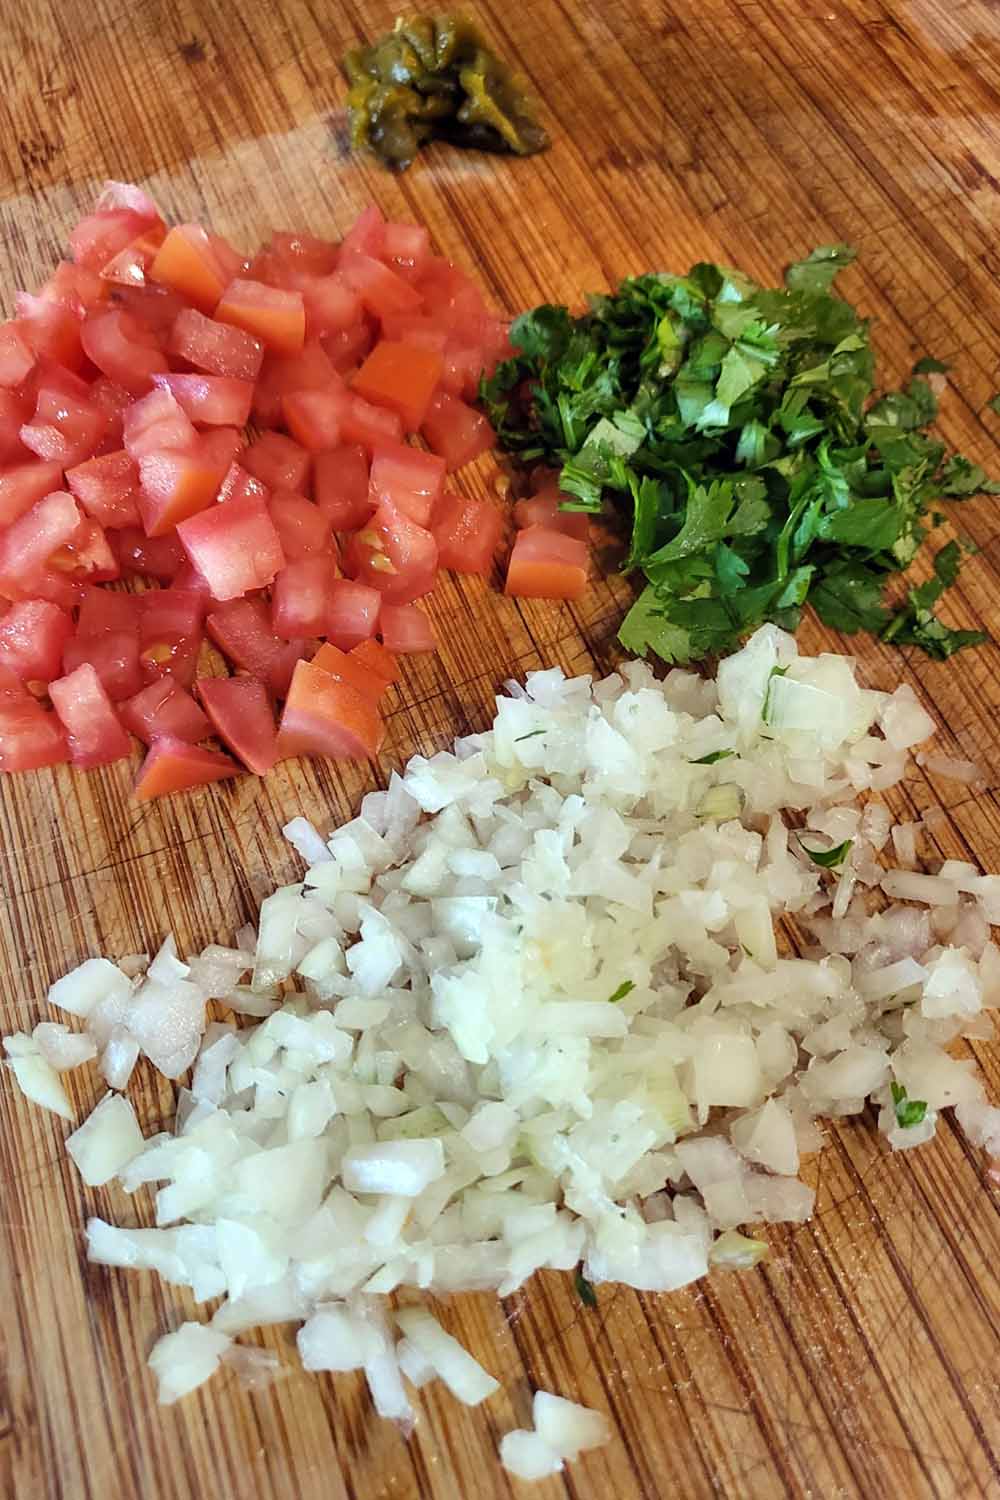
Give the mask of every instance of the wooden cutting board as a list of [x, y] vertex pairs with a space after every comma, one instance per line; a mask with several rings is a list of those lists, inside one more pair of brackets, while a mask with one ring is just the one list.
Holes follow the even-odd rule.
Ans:
[[[816, 243], [849, 240], [862, 254], [843, 285], [872, 317], [887, 379], [899, 380], [925, 351], [953, 363], [940, 423], [946, 437], [996, 472], [1000, 419], [985, 407], [999, 385], [1000, 33], [993, 4], [814, 0], [771, 6], [735, 0], [547, 0], [479, 8], [501, 51], [518, 59], [544, 102], [554, 141], [549, 154], [514, 163], [435, 148], [402, 178], [347, 152], [338, 57], [391, 22], [393, 5], [372, 0], [279, 0], [251, 7], [210, 0], [9, 0], [0, 19], [0, 286], [9, 313], [15, 287], [38, 284], [105, 175], [146, 182], [172, 217], [203, 218], [249, 248], [273, 225], [337, 234], [367, 202], [429, 224], [439, 247], [476, 276], [505, 311], [612, 286], [622, 275], [722, 258], [768, 280]], [[157, 1409], [144, 1359], [156, 1335], [190, 1313], [182, 1295], [151, 1280], [86, 1266], [80, 1228], [88, 1213], [149, 1223], [150, 1202], [83, 1188], [63, 1149], [64, 1125], [30, 1106], [0, 1085], [0, 1491], [69, 1500], [357, 1500], [508, 1496], [514, 1489], [495, 1460], [499, 1435], [528, 1421], [533, 1388], [559, 1391], [612, 1414], [615, 1441], [533, 1492], [548, 1497], [955, 1497], [1000, 1495], [999, 1190], [950, 1118], [926, 1150], [888, 1155], [867, 1116], [837, 1126], [806, 1173], [819, 1190], [812, 1223], [771, 1233], [771, 1259], [754, 1274], [717, 1274], [695, 1289], [660, 1298], [602, 1288], [596, 1311], [581, 1305], [567, 1276], [540, 1277], [510, 1300], [465, 1296], [442, 1313], [503, 1385], [503, 1393], [472, 1413], [432, 1387], [410, 1444], [373, 1416], [359, 1378], [303, 1376], [284, 1332], [260, 1336], [289, 1359], [290, 1375], [270, 1392], [247, 1395], [228, 1374], [171, 1410]], [[34, 1023], [48, 983], [87, 954], [150, 950], [171, 929], [183, 948], [230, 938], [274, 884], [297, 878], [300, 866], [277, 830], [299, 812], [326, 826], [347, 816], [375, 777], [487, 720], [501, 679], [554, 661], [573, 673], [610, 666], [627, 586], [612, 574], [575, 606], [510, 602], [497, 592], [499, 571], [487, 583], [444, 576], [431, 602], [441, 654], [406, 666], [380, 768], [286, 764], [273, 774], [140, 808], [129, 800], [129, 767], [81, 776], [60, 768], [0, 785], [0, 1022], [4, 1031]], [[947, 810], [925, 852], [1000, 868], [1000, 655], [992, 645], [943, 665], [861, 640], [851, 643], [876, 686], [910, 680], [942, 719], [941, 752], [977, 760], [989, 775], [986, 793], [912, 770], [889, 802], [903, 817]], [[951, 507], [956, 526], [979, 545], [946, 609], [950, 623], [1000, 627], [998, 500]], [[143, 1073], [134, 1093], [149, 1132], [171, 1119], [172, 1090]], [[70, 1082], [82, 1118], [101, 1090], [85, 1069]], [[804, 647], [844, 649], [846, 643], [807, 622]], [[974, 1049], [1000, 1097], [1000, 1051]], [[487, 494], [494, 470], [486, 463], [468, 482]]]

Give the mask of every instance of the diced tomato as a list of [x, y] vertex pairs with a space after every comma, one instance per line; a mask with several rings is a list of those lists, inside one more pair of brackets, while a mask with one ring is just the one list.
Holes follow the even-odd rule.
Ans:
[[391, 341], [413, 344], [418, 347], [434, 351], [443, 355], [449, 340], [449, 332], [428, 315], [421, 313], [396, 314], [382, 322], [382, 337]]
[[0, 386], [7, 388], [17, 388], [29, 376], [35, 364], [35, 354], [25, 334], [24, 326], [14, 320], [0, 325]]
[[169, 676], [148, 684], [119, 705], [118, 712], [121, 722], [134, 735], [148, 745], [156, 737], [165, 735], [194, 744], [210, 735], [211, 726], [206, 716], [189, 692]]
[[90, 388], [90, 396], [96, 406], [105, 414], [106, 428], [101, 446], [103, 452], [113, 451], [123, 446], [124, 417], [133, 400], [129, 393], [103, 375], [94, 380]]
[[365, 697], [377, 703], [386, 690], [388, 685], [380, 675], [369, 670], [362, 659], [355, 656], [353, 652], [345, 652], [330, 642], [325, 642], [312, 658], [312, 664], [348, 684]]
[[301, 495], [285, 490], [275, 490], [268, 509], [279, 536], [283, 553], [288, 562], [322, 553], [336, 562], [338, 554], [332, 541], [330, 521], [316, 505]]
[[196, 674], [201, 644], [201, 635], [181, 636], [166, 639], [158, 639], [141, 647], [139, 654], [139, 670], [144, 681], [151, 682], [168, 676], [185, 687], [190, 686]]
[[210, 230], [208, 236], [209, 243], [216, 260], [223, 272], [227, 283], [246, 272], [249, 261], [222, 236]]
[[269, 490], [261, 481], [247, 471], [238, 462], [232, 462], [227, 471], [220, 487], [218, 498], [220, 503], [234, 500], [247, 499], [267, 503], [269, 499]]
[[379, 694], [399, 679], [398, 665], [395, 656], [381, 643], [373, 639], [367, 639], [354, 646], [348, 654], [354, 662], [361, 665], [367, 674], [378, 678], [382, 686]]
[[429, 265], [431, 256], [429, 231], [423, 226], [398, 222], [388, 222], [385, 227], [381, 256], [407, 279], [419, 279]]
[[319, 755], [339, 759], [362, 759], [376, 756], [385, 733], [374, 701], [347, 683], [309, 662], [300, 661], [296, 666], [282, 715], [280, 729], [280, 750], [285, 755]]
[[385, 219], [379, 208], [373, 204], [362, 211], [352, 228], [345, 237], [340, 248], [340, 260], [359, 252], [369, 256], [377, 256], [383, 253], [385, 242]]
[[130, 631], [138, 635], [138, 613], [142, 596], [89, 585], [84, 591], [77, 623], [77, 633], [79, 637], [91, 637], [114, 631]]
[[184, 309], [186, 304], [178, 294], [165, 287], [150, 285], [139, 287], [118, 285], [113, 288], [110, 300], [112, 305], [123, 309], [157, 335], [161, 344], [165, 344], [180, 312]]
[[134, 795], [138, 801], [147, 801], [159, 796], [189, 789], [242, 774], [239, 765], [226, 755], [194, 745], [168, 734], [162, 734], [154, 739], [138, 774], [134, 788]]
[[362, 314], [360, 298], [355, 290], [347, 284], [339, 274], [303, 278], [300, 289], [304, 307], [306, 336], [311, 339], [350, 330], [361, 322]]
[[247, 499], [233, 499], [211, 507], [181, 522], [177, 529], [178, 536], [189, 558], [208, 583], [214, 598], [223, 601], [235, 599], [250, 591], [269, 585], [285, 563], [278, 534], [263, 503]]
[[150, 539], [139, 529], [126, 528], [115, 533], [113, 545], [120, 565], [123, 571], [166, 581], [172, 580], [187, 560], [177, 536], [172, 534]]
[[95, 366], [111, 380], [134, 395], [142, 395], [150, 389], [153, 375], [167, 371], [168, 363], [154, 333], [130, 314], [121, 310], [110, 310], [88, 317], [81, 328], [81, 340], [84, 351]]
[[103, 530], [96, 521], [84, 515], [71, 537], [48, 558], [48, 569], [84, 583], [116, 580], [120, 574], [119, 564]]
[[272, 595], [272, 626], [276, 635], [286, 640], [300, 640], [324, 635], [327, 629], [332, 585], [337, 575], [336, 563], [330, 555], [305, 557], [288, 563], [275, 580]]
[[398, 414], [406, 431], [415, 432], [426, 418], [432, 397], [442, 377], [444, 363], [441, 354], [412, 344], [384, 339], [378, 343], [354, 377], [352, 387], [365, 399], [377, 405], [387, 407]]
[[137, 460], [149, 454], [170, 450], [190, 451], [195, 445], [198, 433], [170, 389], [156, 388], [131, 406], [125, 416], [123, 431], [124, 446], [133, 459]]
[[139, 216], [145, 225], [154, 225], [163, 220], [156, 202], [144, 189], [135, 184], [108, 178], [104, 183], [96, 204], [96, 212], [110, 212], [127, 210]]
[[317, 339], [306, 343], [298, 354], [291, 356], [266, 355], [254, 392], [253, 409], [255, 420], [261, 425], [272, 426], [282, 421], [282, 396], [301, 390], [325, 390], [337, 384], [336, 372], [321, 343]]
[[205, 607], [208, 608], [212, 601], [211, 592], [207, 582], [193, 565], [186, 558], [179, 571], [174, 577], [172, 585], [178, 589], [199, 594], [205, 602]]
[[452, 340], [446, 349], [440, 389], [449, 395], [474, 399], [478, 393], [479, 381], [484, 365], [482, 350], [480, 345], [461, 345]]
[[378, 319], [400, 312], [417, 311], [421, 306], [421, 296], [405, 279], [380, 261], [362, 253], [342, 257], [339, 272], [348, 285], [357, 292], [366, 311]]
[[203, 372], [249, 381], [256, 380], [263, 359], [264, 345], [242, 329], [214, 321], [193, 308], [185, 308], [177, 316], [169, 336], [167, 352]]
[[250, 770], [259, 775], [265, 775], [275, 764], [278, 756], [277, 733], [271, 701], [263, 683], [252, 677], [200, 678], [197, 690], [216, 733]]
[[149, 229], [151, 221], [148, 216], [128, 207], [120, 207], [96, 212], [83, 218], [71, 231], [69, 243], [74, 262], [98, 273], [128, 245]]
[[300, 659], [305, 649], [304, 641], [284, 642], [276, 636], [271, 626], [267, 608], [260, 600], [240, 599], [222, 605], [209, 614], [206, 622], [209, 636], [233, 665], [264, 681], [275, 696], [282, 697], [287, 690], [296, 661]]
[[41, 300], [58, 303], [78, 318], [84, 313], [94, 311], [106, 306], [109, 299], [109, 289], [97, 272], [68, 261], [62, 260], [57, 263], [52, 276], [45, 282], [38, 294]]
[[435, 651], [438, 647], [431, 620], [415, 604], [393, 605], [384, 602], [380, 617], [380, 630], [384, 646], [395, 655]]
[[336, 532], [352, 531], [363, 525], [373, 512], [374, 507], [369, 497], [369, 465], [365, 448], [359, 444], [350, 444], [315, 454], [313, 462], [314, 473], [313, 487], [316, 504]]
[[56, 712], [66, 731], [70, 758], [74, 765], [86, 769], [108, 764], [128, 756], [130, 749], [129, 736], [122, 726], [94, 668], [85, 664], [50, 684], [49, 694]]
[[408, 603], [431, 591], [435, 582], [437, 563], [437, 544], [431, 532], [419, 526], [387, 502], [383, 502], [364, 528], [350, 537], [344, 553], [344, 569], [347, 575], [380, 591], [385, 602]]
[[506, 594], [524, 597], [573, 600], [581, 597], [586, 589], [588, 577], [588, 549], [585, 542], [536, 524], [518, 532], [508, 567], [505, 589]]
[[39, 390], [34, 414], [31, 421], [20, 428], [21, 443], [44, 461], [60, 463], [64, 468], [79, 464], [93, 455], [99, 446], [108, 426], [107, 415], [90, 399], [80, 399], [44, 384]]
[[139, 526], [138, 497], [139, 471], [137, 465], [127, 452], [120, 450], [87, 461], [66, 471], [66, 481], [70, 490], [84, 511], [104, 528], [120, 529]]
[[22, 464], [32, 456], [21, 440], [21, 428], [31, 414], [33, 404], [26, 391], [13, 391], [0, 388], [0, 464]]
[[341, 422], [345, 407], [345, 398], [342, 391], [294, 391], [281, 399], [285, 422], [297, 441], [312, 453], [338, 446], [340, 440]]
[[90, 665], [97, 674], [108, 697], [116, 703], [138, 692], [143, 679], [139, 663], [139, 647], [138, 634], [133, 620], [131, 627], [107, 629], [99, 633], [86, 633], [82, 631], [65, 644], [62, 661], [63, 673], [71, 673], [82, 665]]
[[0, 622], [0, 664], [14, 672], [22, 681], [48, 683], [61, 674], [63, 650], [73, 631], [73, 623], [69, 614], [50, 602], [34, 599], [14, 603]]
[[46, 495], [60, 488], [63, 470], [58, 463], [44, 463], [33, 461], [0, 470], [0, 527], [8, 526]]
[[0, 772], [18, 772], [63, 763], [70, 758], [64, 729], [56, 715], [43, 709], [37, 701], [25, 693], [22, 697], [5, 693], [0, 701]]
[[431, 529], [437, 542], [439, 566], [462, 573], [488, 575], [503, 529], [503, 518], [500, 511], [482, 500], [458, 494], [445, 494], [438, 503], [432, 519]]
[[310, 454], [305, 448], [282, 433], [269, 431], [253, 442], [245, 449], [241, 457], [242, 466], [269, 488], [304, 492], [308, 486], [311, 463]]
[[511, 357], [514, 351], [509, 336], [510, 323], [505, 320], [487, 317], [483, 341], [484, 364], [487, 374], [492, 374], [498, 363]]
[[382, 601], [380, 593], [364, 584], [346, 579], [335, 579], [330, 587], [330, 601], [325, 633], [328, 639], [343, 650], [348, 651], [375, 635]]
[[373, 405], [357, 394], [349, 392], [341, 420], [341, 442], [348, 444], [360, 443], [371, 452], [378, 445], [387, 441], [398, 442], [402, 439], [402, 423], [397, 413], [385, 408]]
[[326, 276], [335, 269], [339, 255], [339, 247], [333, 242], [318, 238], [304, 231], [273, 231], [268, 244], [269, 251], [293, 267], [316, 276]]
[[440, 324], [474, 342], [483, 343], [488, 315], [480, 292], [470, 280], [451, 263], [439, 258], [433, 257], [417, 284], [417, 289], [422, 296], [426, 307]]
[[520, 529], [531, 526], [544, 526], [586, 543], [589, 539], [589, 521], [586, 512], [559, 509], [561, 496], [557, 487], [553, 486], [534, 495], [517, 501], [514, 507], [513, 516], [515, 526]]
[[109, 260], [101, 270], [100, 276], [107, 281], [125, 286], [144, 286], [148, 273], [165, 237], [166, 228], [161, 224], [137, 237]]
[[167, 535], [176, 526], [205, 511], [216, 498], [232, 454], [231, 445], [218, 457], [210, 440], [219, 434], [201, 434], [193, 449], [147, 453], [139, 460], [140, 484], [138, 506], [147, 537], [154, 538]]
[[228, 377], [199, 374], [167, 374], [154, 375], [154, 383], [159, 387], [169, 390], [190, 420], [203, 425], [243, 427], [249, 419], [254, 387], [252, 382]]
[[4, 582], [0, 583], [0, 589], [14, 599], [33, 597], [44, 599], [66, 610], [71, 610], [79, 604], [84, 586], [81, 581], [46, 567], [31, 579], [29, 587], [21, 588]]
[[419, 525], [427, 527], [433, 510], [443, 491], [446, 469], [444, 459], [420, 449], [396, 442], [382, 442], [374, 448], [370, 475], [369, 498], [374, 508], [386, 500]]
[[268, 348], [282, 354], [293, 354], [302, 348], [305, 337], [305, 310], [301, 292], [273, 287], [249, 279], [237, 278], [228, 285], [214, 312], [218, 321], [237, 327], [257, 338]]
[[37, 356], [46, 358], [73, 371], [82, 370], [85, 358], [80, 337], [82, 307], [77, 301], [73, 307], [24, 292], [18, 292], [15, 297], [15, 307], [29, 343]]
[[495, 434], [485, 415], [452, 396], [440, 391], [432, 400], [421, 431], [431, 450], [445, 458], [449, 471], [461, 467], [492, 447], [495, 441]]
[[[30, 589], [31, 582], [46, 566], [51, 555], [68, 543], [80, 528], [81, 514], [72, 495], [64, 491], [54, 491], [38, 501], [0, 534], [0, 590], [7, 593], [8, 583], [18, 590]], [[23, 593], [8, 596], [25, 597]]]
[[375, 341], [373, 329], [368, 323], [361, 321], [348, 328], [327, 334], [322, 337], [322, 345], [332, 365], [337, 372], [343, 375], [351, 373], [359, 363], [370, 351]]
[[181, 637], [197, 636], [202, 631], [208, 596], [201, 591], [172, 587], [167, 589], [151, 590], [137, 597], [140, 642], [144, 646], [160, 641]]
[[197, 224], [182, 224], [173, 227], [167, 234], [149, 269], [149, 279], [166, 286], [180, 295], [202, 313], [208, 314], [213, 311], [230, 279], [230, 274], [223, 265], [205, 230]]

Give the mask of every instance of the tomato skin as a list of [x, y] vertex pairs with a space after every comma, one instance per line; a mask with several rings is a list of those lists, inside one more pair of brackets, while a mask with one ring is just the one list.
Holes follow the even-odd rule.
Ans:
[[387, 501], [420, 526], [427, 527], [435, 506], [443, 491], [446, 469], [444, 460], [435, 455], [401, 443], [383, 442], [374, 447], [370, 474], [369, 499], [373, 508]]
[[444, 360], [440, 353], [409, 343], [392, 341], [383, 338], [374, 348], [353, 378], [352, 388], [365, 399], [376, 405], [387, 407], [398, 415], [406, 432], [416, 432], [427, 416], [431, 400], [443, 374]]
[[513, 517], [515, 526], [520, 529], [532, 526], [543, 526], [550, 530], [558, 531], [585, 543], [589, 541], [589, 520], [586, 512], [560, 510], [561, 491], [554, 485], [518, 501], [514, 505]]
[[436, 651], [437, 644], [432, 624], [428, 617], [415, 604], [393, 605], [384, 602], [380, 617], [380, 630], [383, 646], [395, 655]]
[[492, 447], [495, 442], [495, 434], [485, 415], [445, 392], [438, 392], [431, 401], [426, 418], [422, 424], [421, 431], [431, 451], [445, 458], [449, 471], [461, 467]]
[[305, 652], [305, 641], [282, 642], [273, 631], [267, 608], [260, 600], [240, 599], [231, 601], [210, 612], [206, 622], [208, 634], [218, 648], [234, 666], [265, 682], [274, 695], [280, 697], [286, 693], [296, 663]]
[[117, 711], [121, 722], [129, 732], [148, 745], [157, 737], [167, 735], [194, 744], [211, 735], [211, 726], [207, 717], [188, 691], [171, 677], [163, 677], [143, 687], [119, 705]]
[[298, 640], [318, 637], [326, 633], [331, 588], [336, 576], [336, 563], [330, 555], [307, 557], [292, 561], [278, 574], [273, 587], [271, 620], [274, 633], [285, 640]]
[[328, 640], [347, 652], [375, 635], [381, 606], [381, 596], [377, 590], [348, 579], [337, 579], [331, 584], [329, 606], [325, 630]]
[[336, 532], [352, 531], [362, 526], [373, 513], [375, 507], [369, 497], [369, 463], [365, 448], [359, 444], [345, 444], [336, 448], [315, 454], [313, 461], [314, 476], [313, 483], [315, 502]]
[[263, 502], [247, 499], [230, 499], [182, 521], [177, 528], [177, 535], [188, 557], [207, 582], [214, 598], [223, 601], [236, 599], [248, 592], [271, 584], [285, 562], [278, 535]]
[[55, 491], [41, 499], [0, 534], [0, 590], [9, 582], [19, 590], [27, 588], [34, 577], [41, 573], [53, 553], [70, 541], [80, 526], [81, 514], [72, 495], [64, 491]]
[[26, 693], [22, 697], [5, 693], [0, 701], [0, 772], [18, 772], [64, 763], [69, 759], [69, 750], [64, 729], [55, 713], [45, 710]]
[[363, 529], [350, 537], [344, 552], [344, 569], [348, 576], [378, 590], [388, 603], [408, 603], [430, 591], [435, 583], [437, 564], [437, 544], [431, 532], [413, 522], [389, 503], [383, 502]]
[[73, 632], [73, 623], [68, 613], [48, 601], [36, 599], [15, 602], [0, 621], [0, 664], [11, 670], [23, 682], [50, 682], [61, 674], [63, 651]]
[[125, 528], [114, 534], [114, 549], [121, 569], [125, 572], [169, 582], [180, 570], [187, 560], [183, 549], [176, 535], [168, 534], [150, 540], [141, 529]]
[[217, 321], [237, 327], [259, 339], [264, 346], [281, 354], [293, 354], [302, 349], [306, 333], [305, 310], [301, 291], [273, 287], [245, 278], [237, 278], [228, 285], [214, 310]]
[[577, 539], [541, 526], [531, 526], [520, 531], [517, 535], [508, 567], [505, 590], [508, 595], [533, 598], [573, 600], [581, 597], [587, 588], [589, 566], [587, 544]]
[[306, 493], [309, 483], [312, 456], [304, 447], [282, 433], [269, 431], [246, 447], [241, 455], [242, 466], [270, 489]]
[[0, 528], [10, 525], [46, 495], [60, 488], [63, 470], [58, 463], [45, 463], [34, 460], [30, 462], [0, 470]]
[[206, 231], [197, 224], [175, 225], [167, 234], [149, 269], [149, 279], [175, 291], [202, 313], [210, 314], [220, 299], [229, 278]]
[[133, 395], [142, 395], [151, 388], [153, 375], [168, 371], [167, 360], [153, 333], [128, 313], [120, 310], [110, 310], [89, 317], [81, 327], [81, 341], [83, 350], [94, 365], [111, 380]]
[[176, 317], [168, 339], [167, 352], [206, 373], [255, 382], [260, 370], [264, 353], [264, 345], [242, 329], [214, 321], [193, 308], [184, 308]]
[[155, 736], [139, 771], [134, 787], [134, 795], [137, 801], [144, 802], [160, 796], [204, 785], [242, 774], [239, 765], [228, 756], [190, 744], [170, 734]]
[[270, 699], [263, 683], [252, 677], [201, 678], [197, 684], [197, 690], [214, 729], [230, 750], [234, 752], [247, 768], [258, 775], [266, 775], [278, 759], [277, 731]]
[[312, 658], [312, 664], [348, 684], [365, 697], [377, 703], [387, 689], [388, 684], [381, 675], [368, 669], [363, 658], [356, 656], [354, 651], [345, 652], [330, 642], [325, 642]]
[[437, 504], [430, 526], [437, 542], [439, 566], [461, 573], [489, 575], [503, 530], [503, 517], [500, 511], [485, 501], [458, 494], [445, 494]]
[[66, 731], [70, 759], [78, 768], [87, 769], [108, 764], [128, 756], [131, 748], [128, 734], [122, 726], [94, 668], [84, 663], [67, 675], [50, 684], [49, 694], [56, 712]]
[[376, 756], [384, 735], [384, 729], [374, 702], [344, 681], [306, 661], [300, 661], [296, 666], [281, 719], [279, 746], [283, 755], [316, 755], [339, 759], [364, 759]]
[[382, 685], [380, 693], [398, 680], [399, 674], [397, 661], [394, 655], [381, 643], [372, 638], [360, 642], [348, 653], [353, 661], [361, 665], [370, 677], [377, 677]]
[[140, 488], [138, 502], [143, 528], [150, 539], [170, 534], [178, 524], [201, 512], [213, 502], [223, 475], [218, 466], [197, 452], [166, 451], [148, 454], [140, 460]]
[[191, 422], [209, 426], [229, 426], [242, 428], [249, 420], [254, 387], [252, 382], [218, 375], [165, 373], [154, 375], [153, 380], [156, 386], [170, 391]]
[[338, 557], [331, 533], [332, 529], [330, 522], [313, 502], [298, 494], [284, 490], [275, 490], [269, 508], [272, 521], [278, 533], [284, 555], [288, 563], [323, 553], [334, 565]]

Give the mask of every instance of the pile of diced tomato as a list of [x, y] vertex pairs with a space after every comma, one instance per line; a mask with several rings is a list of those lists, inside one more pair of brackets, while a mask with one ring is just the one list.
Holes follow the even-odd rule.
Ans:
[[[18, 293], [15, 317], [0, 327], [0, 597], [8, 603], [0, 621], [0, 770], [17, 771], [63, 762], [91, 768], [128, 756], [132, 734], [150, 747], [135, 784], [140, 799], [251, 770], [261, 775], [286, 755], [372, 756], [382, 740], [379, 700], [396, 675], [395, 653], [434, 649], [430, 621], [413, 602], [432, 589], [439, 568], [488, 573], [503, 525], [493, 505], [448, 490], [447, 475], [491, 447], [494, 433], [474, 402], [480, 375], [510, 351], [506, 324], [490, 313], [474, 283], [432, 250], [426, 228], [386, 221], [371, 207], [339, 244], [293, 232], [276, 232], [252, 260], [198, 224], [166, 225], [152, 200], [138, 187], [108, 183], [94, 211], [71, 232], [70, 253], [38, 294]], [[586, 544], [550, 486], [523, 506], [507, 587], [512, 594], [575, 598], [586, 582]], [[223, 655], [234, 676], [198, 675], [205, 638]], [[101, 587], [125, 577], [146, 582], [141, 593]], [[214, 735], [239, 759], [199, 744]]]

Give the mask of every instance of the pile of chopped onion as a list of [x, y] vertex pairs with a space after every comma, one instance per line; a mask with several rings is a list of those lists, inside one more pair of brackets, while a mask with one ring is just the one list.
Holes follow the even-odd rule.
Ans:
[[[881, 865], [892, 844], [916, 863], [915, 833], [901, 834], [874, 794], [900, 779], [908, 751], [935, 727], [908, 687], [883, 694], [859, 687], [850, 659], [799, 656], [793, 639], [768, 625], [721, 665], [715, 683], [675, 670], [661, 683], [638, 661], [598, 684], [549, 669], [508, 685], [492, 728], [428, 759], [418, 756], [327, 840], [302, 818], [284, 830], [308, 866], [303, 879], [264, 900], [257, 930], [183, 963], [169, 939], [152, 961], [90, 959], [50, 989], [52, 1005], [85, 1023], [82, 1034], [50, 1020], [5, 1042], [13, 1073], [28, 1096], [71, 1119], [60, 1072], [96, 1056], [111, 1090], [123, 1090], [140, 1052], [171, 1079], [194, 1072], [179, 1094], [176, 1129], [143, 1142], [130, 1104], [112, 1091], [67, 1143], [87, 1185], [155, 1186], [156, 1228], [87, 1224], [91, 1260], [155, 1272], [205, 1302], [222, 1298], [210, 1321], [168, 1333], [150, 1359], [166, 1402], [204, 1382], [249, 1328], [293, 1321], [307, 1370], [364, 1370], [377, 1411], [408, 1428], [415, 1418], [408, 1389], [437, 1378], [469, 1405], [488, 1399], [497, 1384], [419, 1304], [415, 1294], [491, 1289], [506, 1297], [543, 1266], [666, 1293], [721, 1267], [751, 1267], [767, 1249], [744, 1225], [806, 1220], [815, 1195], [799, 1176], [800, 1159], [822, 1145], [817, 1119], [859, 1114], [870, 1100], [893, 1149], [922, 1144], [950, 1105], [972, 1142], [1000, 1155], [1000, 1121], [972, 1067], [945, 1050], [956, 1036], [987, 1037], [1000, 991], [1000, 954], [989, 933], [1000, 916], [1000, 878], [951, 860], [932, 873]], [[546, 1396], [534, 1431], [507, 1435], [503, 1459], [522, 1477], [551, 1472], [605, 1435], [600, 1418]], [[230, 1020], [205, 1022], [209, 998], [228, 1008]]]

